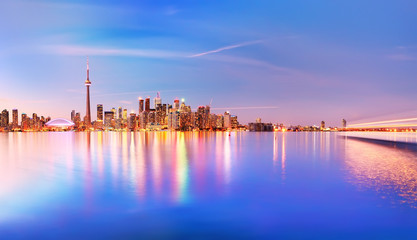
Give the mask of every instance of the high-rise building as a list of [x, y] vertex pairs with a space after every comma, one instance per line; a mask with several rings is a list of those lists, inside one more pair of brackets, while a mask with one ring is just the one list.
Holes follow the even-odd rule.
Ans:
[[119, 107], [118, 110], [118, 119], [122, 119], [123, 115], [122, 117], [123, 111], [122, 107]]
[[97, 104], [97, 121], [103, 121], [103, 104]]
[[342, 119], [342, 127], [345, 128], [346, 128], [347, 125], [347, 121], [344, 119]]
[[123, 109], [123, 120], [127, 121], [127, 109]]
[[4, 109], [1, 114], [1, 119], [0, 123], [1, 127], [6, 128], [8, 127], [9, 123], [9, 114], [8, 110]]
[[12, 126], [13, 128], [17, 128], [18, 126], [18, 111], [17, 109], [13, 109], [12, 112]]
[[325, 129], [325, 121], [321, 121], [321, 125], [320, 126], [321, 130]]
[[231, 128], [234, 129], [238, 128], [239, 123], [238, 122], [237, 116], [235, 115], [231, 115], [230, 118], [231, 124]]
[[129, 130], [134, 131], [136, 127], [136, 114], [134, 112], [130, 113], [130, 114], [128, 122], [128, 126]]
[[148, 96], [145, 100], [145, 111], [148, 112], [150, 111], [150, 97]]
[[114, 119], [114, 112], [112, 111], [105, 111], [104, 114], [104, 125], [106, 129], [108, 129], [112, 127], [112, 122]]
[[76, 114], [74, 109], [73, 111], [72, 109], [71, 114], [71, 121], [74, 122], [75, 114]]
[[85, 123], [87, 128], [90, 128], [91, 126], [91, 119], [90, 102], [90, 89], [89, 89], [91, 85], [91, 81], [89, 79], [89, 66], [88, 57], [87, 59], [87, 78], [85, 82], [86, 90], [87, 90], [86, 103], [86, 114]]
[[157, 92], [157, 96], [158, 97], [154, 98], [154, 105], [155, 103], [154, 108], [156, 109], [162, 104], [160, 96], [160, 94], [161, 93]]
[[113, 120], [117, 118], [117, 112], [115, 108], [112, 108], [111, 110], [113, 113], [113, 117], [112, 118]]
[[24, 130], [28, 129], [29, 127], [29, 120], [27, 116], [27, 114], [23, 113], [22, 112], [21, 119], [21, 129]]
[[173, 107], [175, 110], [179, 110], [180, 106], [180, 102], [178, 98], [177, 97], [174, 101]]
[[231, 127], [231, 118], [230, 118], [231, 116], [229, 112], [225, 112], [224, 115], [224, 128], [226, 129], [230, 129]]
[[141, 96], [140, 98], [139, 96], [139, 114], [143, 112], [144, 110], [144, 101]]

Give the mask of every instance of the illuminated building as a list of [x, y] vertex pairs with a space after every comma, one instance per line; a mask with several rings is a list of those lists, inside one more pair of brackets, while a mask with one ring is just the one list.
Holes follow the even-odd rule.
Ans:
[[237, 116], [236, 115], [232, 115], [230, 116], [231, 128], [234, 129], [238, 128], [239, 123], [238, 122]]
[[148, 96], [145, 100], [145, 112], [149, 112], [150, 110], [150, 97]]
[[160, 96], [160, 94], [161, 93], [157, 92], [157, 96], [158, 97], [154, 98], [154, 105], [155, 103], [154, 108], [156, 109], [158, 109], [156, 108], [162, 104]]
[[224, 128], [224, 119], [223, 115], [219, 114], [217, 116], [216, 127], [217, 129], [221, 129]]
[[12, 128], [14, 129], [18, 128], [18, 111], [17, 109], [13, 109], [12, 112]]
[[112, 128], [112, 120], [114, 120], [114, 112], [112, 111], [105, 111], [104, 114], [104, 126], [107, 130], [108, 129]]
[[227, 129], [231, 129], [231, 120], [230, 116], [231, 117], [229, 112], [225, 112], [224, 115], [224, 128]]
[[178, 110], [180, 106], [179, 99], [175, 98], [177, 99], [174, 100], [173, 109]]
[[128, 124], [128, 128], [132, 131], [134, 131], [136, 127], [136, 114], [132, 112], [132, 114], [131, 112], [129, 117]]
[[9, 112], [5, 109], [4, 109], [1, 114], [1, 118], [0, 125], [2, 128], [8, 128], [9, 122]]
[[346, 128], [347, 125], [347, 121], [344, 119], [342, 119], [342, 127], [345, 128]]
[[103, 121], [103, 105], [101, 104], [97, 104], [97, 120], [99, 121]]
[[322, 130], [325, 129], [325, 121], [321, 121], [321, 123], [320, 127]]
[[91, 119], [90, 102], [90, 91], [89, 89], [91, 85], [91, 81], [89, 79], [89, 66], [88, 57], [87, 59], [87, 78], [85, 82], [86, 90], [87, 88], [86, 105], [86, 114], [85, 123], [87, 128], [90, 128], [91, 126]]
[[23, 130], [27, 130], [29, 127], [29, 117], [28, 119], [27, 114], [23, 113], [22, 112], [21, 119], [21, 129]]
[[249, 131], [263, 132], [266, 131], [274, 131], [274, 127], [272, 123], [262, 123], [261, 118], [257, 118], [255, 123], [249, 123], [248, 125]]
[[127, 109], [123, 109], [123, 120], [127, 121]]
[[172, 130], [178, 130], [180, 126], [180, 118], [179, 120], [180, 115], [179, 111], [171, 111], [168, 115], [168, 128]]
[[44, 125], [50, 130], [58, 131], [69, 130], [73, 128], [75, 124], [72, 122], [62, 118], [57, 118], [59, 119], [54, 119], [49, 121]]
[[114, 113], [113, 114], [112, 120], [116, 119], [117, 115], [117, 112], [115, 108], [113, 108], [110, 110]]
[[139, 114], [143, 112], [144, 110], [144, 101], [141, 96], [140, 98], [139, 96]]
[[139, 115], [139, 128], [142, 129], [146, 129], [146, 126], [148, 122], [148, 112], [144, 111]]
[[122, 107], [119, 107], [118, 110], [118, 117], [116, 118], [121, 119], [122, 119], [123, 115], [122, 117], [122, 111], [123, 113]]
[[71, 113], [71, 121], [74, 122], [75, 114], [75, 110], [72, 110]]
[[76, 114], [73, 122], [75, 123], [75, 127], [78, 127], [76, 128], [80, 127], [81, 121], [81, 115], [78, 111]]

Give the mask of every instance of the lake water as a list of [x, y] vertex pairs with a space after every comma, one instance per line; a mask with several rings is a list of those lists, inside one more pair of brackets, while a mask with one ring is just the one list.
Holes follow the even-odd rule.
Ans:
[[33, 239], [90, 239], [94, 238], [129, 239], [269, 239], [417, 239], [417, 153], [414, 146], [367, 141], [344, 137], [336, 133], [268, 133], [234, 132], [230, 134], [221, 132], [149, 132], [131, 133], [101, 132], [85, 133], [65, 132], [47, 133], [0, 133], [0, 239], [28, 238]]

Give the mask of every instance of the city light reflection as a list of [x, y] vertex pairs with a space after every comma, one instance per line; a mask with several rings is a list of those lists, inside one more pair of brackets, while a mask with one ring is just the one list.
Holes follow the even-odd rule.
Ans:
[[350, 173], [349, 180], [360, 188], [375, 190], [382, 198], [388, 198], [398, 202], [405, 203], [417, 209], [417, 154], [416, 152], [385, 145], [377, 144], [360, 140], [347, 139], [345, 148], [346, 156], [346, 166]]

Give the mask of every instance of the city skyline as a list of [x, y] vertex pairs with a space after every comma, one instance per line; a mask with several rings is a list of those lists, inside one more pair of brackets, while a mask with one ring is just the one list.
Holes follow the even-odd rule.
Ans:
[[[352, 1], [336, 4], [326, 0], [314, 3], [269, 1], [238, 5], [228, 2], [193, 3], [186, 1], [154, 3], [145, 2], [128, 5], [103, 1], [98, 5], [80, 2], [22, 1], [2, 1], [0, 9], [0, 28], [4, 34], [0, 42], [3, 47], [0, 57], [0, 82], [2, 86], [0, 102], [2, 109], [18, 109], [22, 112], [68, 118], [68, 111], [85, 107], [85, 91], [79, 83], [85, 76], [85, 57], [90, 56], [91, 77], [94, 81], [92, 105], [118, 106], [137, 111], [137, 97], [153, 96], [159, 91], [164, 99], [185, 98], [194, 110], [198, 107], [197, 103], [206, 105], [213, 99], [212, 110], [219, 113], [229, 110], [235, 112], [243, 123], [253, 122], [259, 117], [268, 122], [282, 122], [286, 124], [318, 125], [323, 119], [331, 126], [338, 126], [343, 118], [350, 123], [363, 122], [367, 119], [386, 117], [400, 115], [405, 118], [416, 115], [414, 91], [416, 86], [417, 32], [413, 23], [417, 21], [415, 12], [416, 3], [412, 1], [391, 1], [384, 3]], [[90, 115], [97, 116], [94, 106]]]

